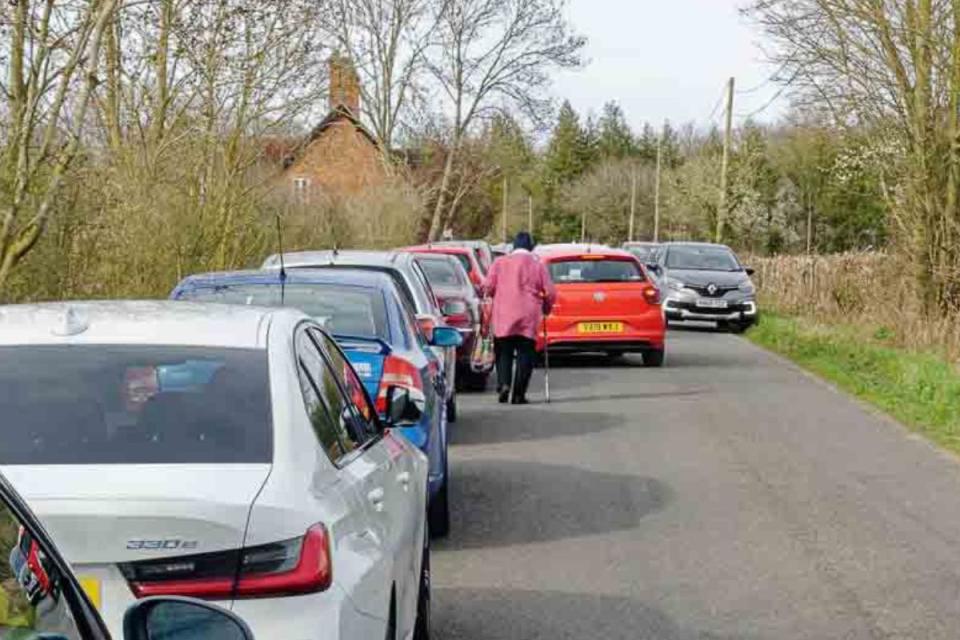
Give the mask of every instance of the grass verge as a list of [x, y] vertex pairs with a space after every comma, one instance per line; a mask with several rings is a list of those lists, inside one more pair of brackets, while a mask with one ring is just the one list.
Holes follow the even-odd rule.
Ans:
[[767, 314], [759, 325], [748, 332], [748, 337], [757, 344], [786, 357], [857, 397], [877, 407], [912, 429], [953, 452], [960, 453], [960, 372], [956, 366], [939, 355], [907, 351], [882, 344], [882, 338], [861, 327], [824, 325], [805, 319]]

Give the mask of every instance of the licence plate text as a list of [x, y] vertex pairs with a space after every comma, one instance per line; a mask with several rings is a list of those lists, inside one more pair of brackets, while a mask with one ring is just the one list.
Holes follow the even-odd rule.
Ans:
[[696, 303], [696, 307], [706, 308], [725, 309], [728, 307], [728, 303], [726, 300], [718, 299], [698, 299]]
[[578, 333], [586, 333], [590, 334], [599, 333], [623, 333], [623, 323], [619, 322], [582, 322], [578, 324]]

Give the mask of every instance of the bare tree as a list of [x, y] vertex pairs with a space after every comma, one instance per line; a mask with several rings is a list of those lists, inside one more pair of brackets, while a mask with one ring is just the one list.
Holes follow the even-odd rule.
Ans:
[[550, 80], [549, 72], [558, 67], [573, 67], [580, 63], [579, 52], [586, 41], [572, 33], [563, 16], [565, 0], [451, 0], [442, 7], [437, 30], [437, 43], [429, 51], [428, 66], [447, 103], [451, 120], [448, 150], [429, 229], [429, 238], [435, 240], [456, 212], [447, 196], [462, 142], [466, 134], [478, 119], [502, 109], [514, 108], [537, 120], [549, 105], [542, 95]]
[[902, 245], [911, 255], [928, 309], [960, 306], [960, 73], [960, 0], [756, 0], [747, 10], [777, 45], [772, 57], [783, 67], [783, 76], [792, 81], [797, 101], [832, 116], [836, 124], [869, 126], [889, 142], [890, 152], [885, 156], [893, 183], [888, 186], [890, 207]]
[[20, 0], [2, 9], [2, 21], [12, 26], [7, 65], [8, 79], [5, 89], [9, 102], [4, 129], [6, 133], [1, 167], [3, 180], [9, 184], [0, 203], [0, 288], [4, 284], [14, 266], [35, 246], [47, 224], [65, 176], [78, 153], [88, 108], [98, 81], [98, 67], [104, 35], [114, 19], [120, 0], [94, 0], [65, 2]]
[[337, 46], [347, 54], [356, 67], [361, 80], [362, 109], [375, 134], [385, 149], [390, 149], [405, 111], [422, 89], [424, 66], [424, 55], [431, 42], [446, 0], [332, 0], [325, 22], [327, 28], [335, 38]]

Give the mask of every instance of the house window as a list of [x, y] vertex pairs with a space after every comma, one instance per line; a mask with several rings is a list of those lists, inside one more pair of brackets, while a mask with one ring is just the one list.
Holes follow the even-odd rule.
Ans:
[[310, 182], [309, 178], [299, 177], [293, 178], [293, 190], [296, 198], [302, 201], [306, 201], [308, 197]]

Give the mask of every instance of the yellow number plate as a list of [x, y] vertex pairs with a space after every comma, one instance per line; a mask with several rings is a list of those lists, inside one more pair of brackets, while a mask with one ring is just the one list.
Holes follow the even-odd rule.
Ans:
[[100, 581], [96, 578], [84, 577], [78, 577], [78, 581], [92, 604], [97, 610], [101, 610], [102, 598], [102, 593]]
[[578, 333], [592, 334], [599, 333], [623, 333], [623, 323], [619, 322], [583, 322], [578, 324]]

